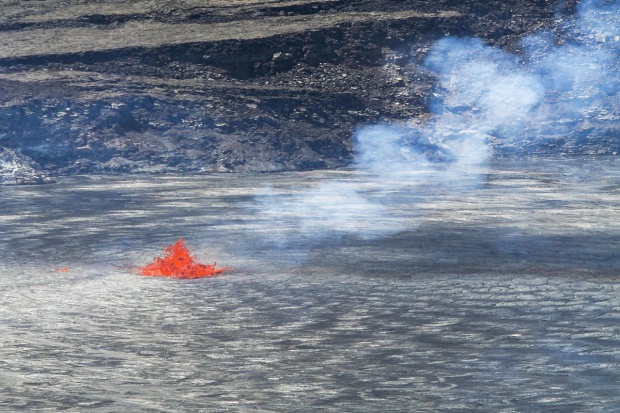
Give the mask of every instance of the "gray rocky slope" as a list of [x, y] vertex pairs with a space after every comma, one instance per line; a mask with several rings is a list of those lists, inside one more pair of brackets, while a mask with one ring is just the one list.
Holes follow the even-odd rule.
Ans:
[[[0, 183], [41, 182], [48, 176], [85, 173], [164, 172], [258, 172], [342, 167], [351, 164], [355, 129], [378, 121], [397, 122], [428, 118], [428, 101], [433, 96], [438, 74], [421, 66], [435, 40], [448, 36], [475, 37], [518, 56], [522, 51], [522, 37], [544, 30], [560, 33], [559, 21], [575, 13], [575, 3], [535, 0], [519, 1], [376, 1], [306, 0], [153, 1], [105, 0], [94, 3], [74, 0], [54, 0], [43, 2], [5, 1], [0, 6]], [[616, 154], [618, 147], [615, 105], [595, 117], [568, 120], [571, 133], [523, 141], [518, 147], [499, 140], [492, 145], [495, 156], [559, 153], [563, 155]], [[616, 92], [608, 93], [609, 102], [617, 100]]]

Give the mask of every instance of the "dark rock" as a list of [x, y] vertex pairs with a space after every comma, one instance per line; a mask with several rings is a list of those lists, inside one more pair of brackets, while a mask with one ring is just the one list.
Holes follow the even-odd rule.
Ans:
[[52, 181], [40, 168], [33, 160], [22, 154], [16, 152], [9, 149], [0, 147], [0, 185], [23, 184], [31, 184], [50, 183]]
[[[479, 37], [486, 42], [518, 53], [521, 37], [553, 26], [560, 1], [453, 1], [303, 1], [288, 5], [277, 2], [255, 2], [236, 8], [187, 1], [154, 9], [135, 3], [109, 1], [101, 12], [87, 13], [77, 0], [62, 0], [52, 5], [14, 1], [0, 6], [0, 27], [3, 31], [0, 52], [0, 145], [4, 162], [9, 166], [18, 158], [21, 170], [46, 171], [51, 174], [143, 172], [264, 171], [343, 167], [352, 160], [352, 132], [360, 126], [383, 119], [402, 121], [424, 116], [435, 76], [419, 66], [433, 41], [448, 34]], [[572, 154], [589, 145], [574, 145], [587, 134], [582, 124], [563, 142], [551, 136], [548, 141]], [[618, 152], [616, 135], [595, 122], [594, 129], [604, 140], [603, 146], [590, 145], [588, 151]], [[497, 153], [511, 153], [510, 142], [496, 146]], [[12, 172], [5, 172], [5, 181], [13, 181]], [[567, 7], [561, 13], [573, 13], [575, 8]]]
[[295, 62], [295, 58], [291, 53], [283, 52], [275, 52], [271, 60], [271, 72], [274, 73], [286, 71], [290, 70], [294, 66]]

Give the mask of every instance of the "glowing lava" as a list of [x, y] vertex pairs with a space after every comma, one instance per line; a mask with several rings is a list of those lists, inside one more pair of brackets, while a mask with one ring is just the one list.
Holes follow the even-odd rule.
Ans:
[[190, 279], [215, 276], [229, 269], [227, 268], [216, 268], [216, 264], [210, 265], [204, 264], [197, 262], [186, 247], [181, 237], [176, 243], [170, 246], [166, 247], [163, 258], [157, 257], [152, 263], [140, 268], [139, 273], [146, 276], [155, 276], [172, 277], [184, 279]]

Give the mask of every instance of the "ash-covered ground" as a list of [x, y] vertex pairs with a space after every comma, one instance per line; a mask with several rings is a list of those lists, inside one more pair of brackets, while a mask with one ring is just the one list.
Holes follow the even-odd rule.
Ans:
[[[437, 40], [450, 36], [474, 38], [531, 62], [545, 60], [540, 56], [523, 57], [529, 53], [523, 39], [538, 33], [552, 33], [558, 46], [571, 41], [571, 21], [578, 12], [578, 2], [534, 1], [308, 1], [143, 1], [105, 0], [93, 4], [70, 0], [40, 2], [3, 2], [0, 6], [0, 156], [3, 183], [42, 182], [49, 176], [86, 173], [240, 171], [254, 172], [332, 168], [350, 165], [354, 157], [354, 133], [359, 127], [378, 122], [421, 122], [433, 115], [431, 107], [436, 97], [442, 95], [441, 71], [424, 63]], [[604, 107], [581, 111], [578, 116], [559, 106], [554, 110], [558, 130], [529, 127], [520, 131], [520, 145], [500, 139], [494, 131], [485, 131], [495, 156], [614, 154], [618, 151], [617, 87], [607, 89], [603, 100], [592, 90], [559, 87], [546, 96], [548, 103], [594, 98], [607, 102]], [[596, 34], [598, 43], [612, 45], [618, 41], [612, 29]], [[594, 61], [612, 72], [618, 61]]]

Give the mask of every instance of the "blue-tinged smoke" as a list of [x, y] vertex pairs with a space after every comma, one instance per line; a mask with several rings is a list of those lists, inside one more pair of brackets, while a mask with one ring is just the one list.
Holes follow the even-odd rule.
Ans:
[[363, 237], [375, 237], [410, 228], [416, 221], [401, 219], [399, 211], [416, 210], [421, 193], [426, 200], [440, 193], [462, 194], [484, 181], [487, 165], [497, 147], [522, 154], [539, 144], [571, 134], [578, 123], [583, 130], [592, 129], [597, 122], [613, 119], [620, 120], [618, 96], [620, 81], [618, 58], [620, 47], [620, 3], [589, 0], [580, 4], [577, 16], [562, 22], [555, 32], [542, 32], [524, 39], [522, 43], [523, 52], [518, 56], [485, 44], [478, 39], [445, 38], [437, 42], [426, 57], [423, 67], [436, 73], [438, 81], [428, 104], [432, 119], [421, 124], [415, 121], [367, 126], [356, 131], [354, 169], [350, 179], [328, 182], [286, 197], [277, 195], [259, 197], [260, 213], [286, 221], [287, 237], [300, 236], [307, 240], [346, 234]]
[[545, 88], [544, 100], [530, 119], [530, 130], [537, 133], [537, 137], [570, 135], [577, 123], [592, 121], [596, 122], [618, 116], [618, 91], [620, 91], [620, 74], [618, 70], [620, 43], [620, 5], [615, 2], [595, 1], [583, 1], [578, 8], [578, 18], [564, 22], [561, 29], [564, 33], [559, 37], [547, 31], [524, 39], [523, 44], [526, 54], [523, 65], [534, 75], [538, 77]]

